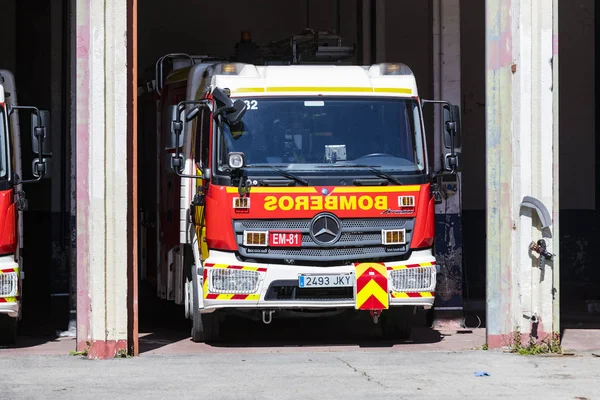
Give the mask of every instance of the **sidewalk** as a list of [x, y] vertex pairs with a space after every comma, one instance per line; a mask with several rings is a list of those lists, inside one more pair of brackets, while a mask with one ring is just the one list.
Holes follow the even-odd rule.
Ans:
[[[136, 358], [105, 361], [89, 361], [77, 356], [36, 356], [0, 357], [0, 370], [10, 371], [10, 378], [3, 381], [0, 398], [8, 400], [45, 399], [232, 399], [438, 399], [538, 398], [543, 399], [600, 399], [600, 358], [587, 353], [573, 356], [521, 356], [494, 351], [477, 350], [453, 352], [427, 351], [377, 351], [365, 350], [340, 351], [225, 354], [205, 354], [188, 356], [152, 355]], [[487, 372], [489, 376], [476, 377], [475, 372]]]

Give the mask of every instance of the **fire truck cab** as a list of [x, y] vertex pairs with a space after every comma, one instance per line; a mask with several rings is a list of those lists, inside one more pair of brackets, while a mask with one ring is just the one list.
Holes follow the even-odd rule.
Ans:
[[[7, 70], [0, 70], [0, 344], [10, 344], [16, 342], [18, 322], [21, 318], [21, 291], [24, 274], [22, 262], [23, 256], [23, 232], [22, 213], [28, 206], [21, 184], [40, 181], [49, 171], [50, 144], [49, 137], [49, 112], [30, 106], [18, 106], [14, 75]], [[37, 155], [32, 164], [34, 179], [22, 180], [21, 142], [18, 110], [31, 112], [32, 117], [31, 121], [33, 150]]]
[[[180, 286], [186, 313], [192, 320], [192, 336], [195, 341], [218, 340], [221, 323], [229, 312], [261, 318], [267, 324], [275, 317], [361, 310], [370, 312], [375, 322], [381, 321], [384, 337], [407, 338], [411, 331], [411, 319], [417, 308], [431, 308], [435, 300], [436, 264], [434, 253], [434, 208], [438, 175], [455, 171], [458, 163], [453, 144], [459, 127], [458, 107], [441, 100], [445, 116], [446, 172], [433, 173], [429, 164], [422, 107], [426, 102], [419, 97], [415, 78], [409, 67], [400, 63], [386, 63], [367, 66], [345, 65], [259, 65], [225, 62], [205, 62], [175, 71], [161, 85], [158, 119], [162, 138], [161, 173], [161, 258], [176, 271], [168, 277], [172, 287]], [[173, 204], [179, 204], [179, 218], [170, 217], [166, 209]]]

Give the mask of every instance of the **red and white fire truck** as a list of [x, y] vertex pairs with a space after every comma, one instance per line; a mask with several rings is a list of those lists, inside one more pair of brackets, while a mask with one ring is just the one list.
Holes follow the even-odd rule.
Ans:
[[[399, 63], [385, 63], [367, 66], [345, 65], [256, 65], [232, 62], [217, 62], [191, 57], [187, 67], [176, 68], [163, 80], [158, 73], [153, 114], [157, 125], [156, 135], [144, 144], [158, 151], [160, 162], [155, 171], [145, 170], [148, 182], [158, 181], [158, 186], [146, 185], [148, 197], [157, 199], [158, 217], [145, 229], [145, 261], [156, 258], [156, 283], [159, 296], [185, 306], [185, 313], [192, 321], [193, 341], [218, 340], [223, 319], [230, 313], [261, 318], [266, 324], [276, 317], [361, 310], [371, 313], [376, 323], [380, 321], [385, 338], [407, 338], [411, 331], [412, 316], [418, 308], [430, 309], [435, 301], [436, 271], [434, 252], [434, 207], [439, 175], [455, 173], [458, 161], [453, 144], [459, 129], [459, 107], [442, 101], [425, 101], [419, 97], [415, 77], [409, 66]], [[432, 171], [428, 156], [422, 106], [428, 102], [440, 104], [444, 111], [445, 171]]]
[[[21, 317], [21, 290], [24, 273], [22, 268], [23, 244], [22, 213], [26, 208], [25, 194], [21, 185], [25, 183], [39, 181], [48, 173], [50, 152], [49, 131], [49, 113], [30, 106], [19, 106], [17, 102], [17, 93], [13, 74], [7, 70], [0, 70], [0, 344], [11, 344], [16, 340], [18, 323]], [[34, 152], [38, 155], [33, 161], [33, 179], [22, 180], [21, 143], [18, 110], [24, 110], [32, 114], [32, 141]]]

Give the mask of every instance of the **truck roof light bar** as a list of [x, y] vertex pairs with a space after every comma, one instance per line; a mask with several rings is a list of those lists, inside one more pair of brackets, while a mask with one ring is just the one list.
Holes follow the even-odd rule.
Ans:
[[409, 76], [413, 75], [413, 71], [406, 65], [402, 63], [381, 63], [372, 65], [369, 69], [369, 75], [373, 77], [376, 76]]
[[233, 62], [221, 63], [216, 63], [212, 65], [208, 68], [208, 75], [233, 75], [249, 77], [259, 77], [260, 75], [255, 65], [245, 63]]

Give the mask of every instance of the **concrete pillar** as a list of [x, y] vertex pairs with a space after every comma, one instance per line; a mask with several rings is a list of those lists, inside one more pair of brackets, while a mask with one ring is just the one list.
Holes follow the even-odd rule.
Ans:
[[[486, 0], [486, 65], [487, 85], [486, 89], [487, 145], [487, 343], [491, 348], [509, 345], [519, 334], [522, 340], [534, 339], [541, 340], [558, 331], [558, 252], [559, 248], [558, 221], [558, 94], [557, 29], [557, 0]], [[525, 196], [531, 196], [539, 200], [548, 210], [552, 225], [543, 229], [542, 220], [534, 210], [522, 205]], [[547, 244], [548, 251], [557, 255], [552, 261], [547, 261], [544, 269], [540, 268], [540, 256], [529, 250], [529, 244], [543, 238]]]
[[375, 48], [373, 63], [387, 62], [385, 49], [386, 47], [385, 22], [386, 0], [375, 0], [374, 11], [374, 17], [372, 20], [372, 24], [371, 28], [374, 32], [375, 38], [373, 45]]
[[[447, 194], [441, 203], [436, 205], [436, 256], [439, 269], [434, 320], [435, 327], [439, 329], [456, 330], [462, 328], [463, 306], [463, 265], [462, 242], [461, 203], [462, 190], [461, 185], [461, 173], [445, 178], [441, 189]], [[433, 28], [433, 67], [434, 99], [445, 100], [457, 105], [462, 106], [461, 83], [461, 63], [460, 0], [434, 0], [432, 12]], [[435, 171], [443, 170], [443, 154], [447, 152], [442, 144], [442, 107], [434, 107], [434, 163]], [[461, 152], [461, 147], [457, 146], [457, 151]]]
[[358, 44], [359, 53], [357, 58], [359, 63], [363, 65], [369, 65], [388, 61], [386, 58], [385, 49], [386, 45], [385, 24], [386, 3], [385, 0], [359, 0], [357, 7], [357, 28], [359, 31], [357, 35], [359, 43]]
[[128, 211], [127, 124], [127, 4], [127, 0], [77, 0], [77, 64], [76, 68], [77, 84], [77, 259], [78, 281], [78, 347], [81, 351], [89, 345], [89, 357], [94, 358], [111, 358], [118, 352], [127, 348], [127, 276], [128, 258], [127, 215]]

